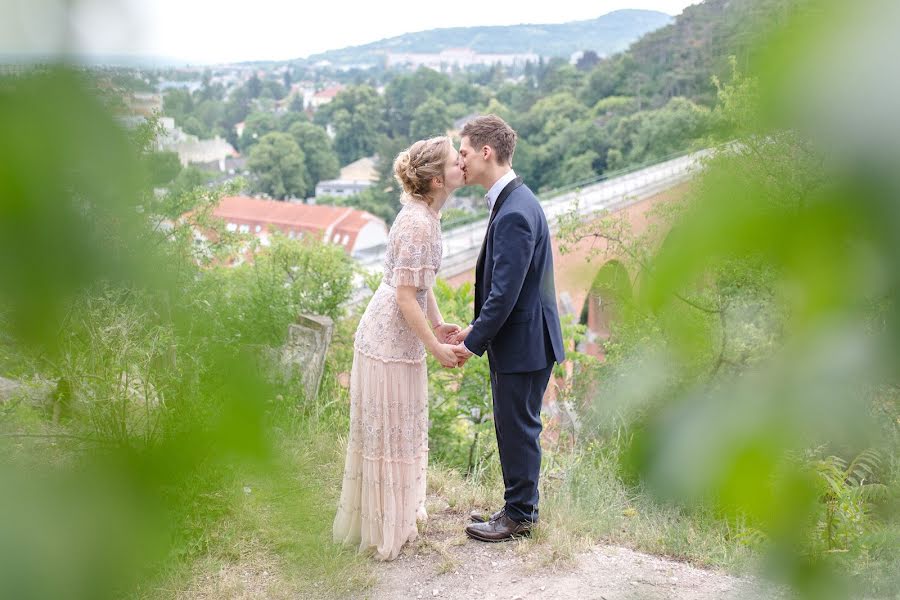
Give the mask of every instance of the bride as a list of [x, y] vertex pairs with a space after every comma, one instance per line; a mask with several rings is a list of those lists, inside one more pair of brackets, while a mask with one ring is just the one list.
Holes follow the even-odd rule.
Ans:
[[405, 543], [417, 537], [416, 520], [425, 520], [425, 482], [428, 452], [428, 421], [426, 349], [445, 367], [457, 367], [458, 360], [450, 343], [460, 327], [444, 323], [432, 289], [441, 262], [442, 248], [439, 211], [453, 191], [465, 184], [456, 150], [448, 136], [418, 141], [398, 155], [394, 163], [394, 175], [403, 188], [402, 207], [389, 232], [382, 282], [370, 301], [356, 331], [350, 386], [350, 429], [340, 501], [333, 526], [334, 541], [357, 546], [360, 552], [372, 552], [381, 560], [394, 560]]

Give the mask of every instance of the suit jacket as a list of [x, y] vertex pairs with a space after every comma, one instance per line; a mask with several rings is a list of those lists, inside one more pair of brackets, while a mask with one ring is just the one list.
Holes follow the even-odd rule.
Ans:
[[555, 291], [550, 233], [544, 212], [533, 192], [518, 177], [503, 189], [494, 205], [476, 267], [475, 298], [475, 320], [464, 345], [479, 357], [487, 351], [492, 369], [499, 373], [518, 373], [542, 370], [553, 362], [562, 362], [565, 357]]

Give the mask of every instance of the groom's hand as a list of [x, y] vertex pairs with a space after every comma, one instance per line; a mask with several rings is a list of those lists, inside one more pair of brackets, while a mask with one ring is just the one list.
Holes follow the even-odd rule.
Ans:
[[472, 326], [471, 325], [456, 333], [454, 340], [451, 343], [458, 345], [462, 344], [472, 330]]
[[453, 347], [453, 349], [458, 361], [458, 366], [462, 367], [469, 358], [474, 355], [473, 353], [468, 350], [462, 342]]

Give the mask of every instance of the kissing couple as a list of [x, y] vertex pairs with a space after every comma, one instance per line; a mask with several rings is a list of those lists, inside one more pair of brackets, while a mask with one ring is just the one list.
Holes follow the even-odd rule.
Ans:
[[[465, 533], [475, 541], [498, 542], [529, 535], [538, 518], [540, 458], [541, 406], [553, 365], [565, 359], [555, 291], [550, 231], [540, 201], [511, 168], [517, 134], [503, 119], [491, 114], [468, 122], [462, 130], [459, 150], [446, 135], [416, 142], [396, 156], [393, 173], [402, 187], [401, 208], [389, 232], [382, 282], [370, 301], [356, 331], [350, 382], [350, 428], [340, 500], [333, 526], [333, 539], [385, 560], [394, 560], [405, 543], [417, 539], [417, 522], [427, 520], [425, 506], [428, 453], [428, 411], [426, 351], [446, 368], [462, 367], [471, 356], [488, 354], [493, 402], [493, 417], [505, 490], [503, 507], [491, 515], [472, 514]], [[482, 185], [490, 218], [476, 267], [474, 318], [466, 328], [444, 322], [432, 289], [443, 258], [440, 209], [455, 190], [465, 185]]]

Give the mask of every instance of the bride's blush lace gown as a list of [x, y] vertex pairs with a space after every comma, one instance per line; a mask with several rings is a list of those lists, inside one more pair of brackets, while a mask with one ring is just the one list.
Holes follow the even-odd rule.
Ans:
[[350, 385], [350, 429], [340, 501], [333, 526], [333, 535], [336, 542], [358, 546], [360, 552], [372, 552], [382, 560], [395, 559], [404, 543], [417, 537], [416, 519], [425, 519], [425, 484], [428, 453], [428, 419], [426, 354], [424, 346], [407, 323], [396, 301], [396, 288], [403, 285], [417, 288], [416, 298], [424, 313], [426, 309], [426, 291], [433, 286], [440, 265], [442, 249], [439, 217], [424, 203], [411, 198], [401, 209], [389, 233], [382, 282], [369, 303], [356, 331]]

